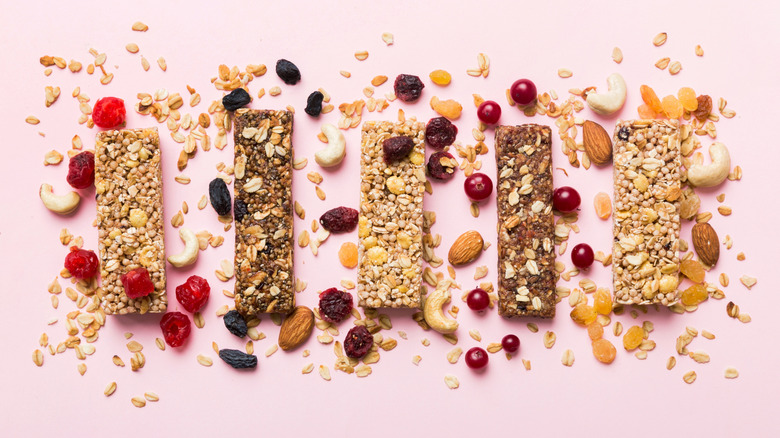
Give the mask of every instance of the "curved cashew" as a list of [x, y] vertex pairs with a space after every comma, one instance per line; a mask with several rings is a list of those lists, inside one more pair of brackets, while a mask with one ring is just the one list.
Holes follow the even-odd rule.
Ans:
[[431, 328], [440, 333], [446, 334], [455, 332], [459, 325], [456, 320], [448, 318], [444, 315], [443, 308], [444, 304], [450, 301], [451, 297], [448, 285], [443, 287], [440, 286], [426, 298], [423, 311], [424, 318], [426, 322]]
[[620, 110], [624, 104], [626, 99], [626, 85], [624, 80], [620, 74], [614, 73], [607, 78], [608, 92], [604, 93], [588, 93], [586, 100], [588, 106], [595, 112], [602, 115], [610, 115]]
[[315, 153], [315, 160], [321, 167], [332, 167], [338, 165], [343, 159], [345, 155], [345, 139], [340, 129], [331, 124], [324, 124], [321, 128], [321, 130], [328, 140], [328, 145], [323, 149]]
[[697, 187], [712, 187], [718, 185], [726, 179], [730, 170], [730, 158], [728, 150], [724, 144], [717, 142], [710, 145], [709, 152], [712, 161], [709, 165], [699, 164], [693, 164], [687, 172], [688, 182]]
[[175, 267], [181, 267], [191, 265], [197, 260], [199, 252], [199, 242], [195, 233], [187, 228], [181, 227], [179, 234], [182, 240], [185, 244], [185, 248], [181, 253], [174, 255], [168, 257], [168, 261]]
[[81, 199], [77, 192], [73, 191], [65, 195], [54, 195], [52, 186], [45, 183], [40, 186], [39, 195], [44, 205], [51, 211], [61, 215], [66, 215], [75, 211], [79, 204]]

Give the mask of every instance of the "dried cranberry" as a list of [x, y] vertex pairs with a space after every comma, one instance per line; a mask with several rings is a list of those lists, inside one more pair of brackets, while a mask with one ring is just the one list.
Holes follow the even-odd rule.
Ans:
[[308, 96], [307, 101], [307, 105], [305, 109], [305, 113], [313, 117], [318, 117], [322, 110], [322, 104], [324, 97], [323, 93], [319, 91], [314, 91]]
[[424, 87], [424, 85], [418, 76], [412, 75], [402, 74], [397, 76], [394, 83], [394, 90], [398, 99], [405, 102], [412, 102], [417, 100], [420, 96]]
[[230, 192], [224, 180], [220, 178], [216, 178], [209, 183], [209, 192], [210, 202], [215, 211], [221, 216], [229, 215], [231, 211], [231, 197]]
[[248, 208], [245, 202], [240, 199], [236, 198], [234, 202], [234, 212], [235, 220], [239, 222], [248, 214]]
[[430, 176], [437, 180], [446, 181], [452, 179], [454, 176], [454, 168], [451, 166], [444, 166], [441, 161], [443, 157], [450, 160], [454, 160], [453, 156], [447, 152], [441, 151], [442, 152], [437, 152], [431, 155], [427, 164], [427, 169]]
[[122, 283], [127, 297], [132, 299], [136, 298], [140, 298], [148, 295], [154, 291], [154, 286], [151, 280], [149, 272], [144, 268], [140, 267], [130, 271], [120, 276], [120, 280]]
[[362, 325], [356, 326], [349, 330], [345, 339], [344, 344], [345, 351], [347, 356], [353, 358], [360, 358], [367, 354], [373, 345], [374, 341], [373, 337], [366, 327]]
[[295, 85], [301, 79], [301, 75], [300, 71], [296, 65], [289, 61], [285, 59], [281, 59], [277, 61], [276, 68], [276, 72], [280, 79], [282, 79], [285, 84], [290, 85]]
[[189, 277], [185, 283], [176, 287], [175, 291], [177, 301], [188, 311], [193, 313], [199, 311], [208, 299], [210, 294], [210, 286], [206, 280], [196, 275], [194, 275]]
[[94, 154], [89, 151], [85, 151], [72, 157], [69, 161], [67, 181], [73, 188], [79, 189], [83, 189], [93, 185], [94, 181], [95, 165], [95, 161]]
[[162, 318], [160, 322], [160, 326], [162, 330], [164, 339], [169, 346], [176, 347], [183, 345], [184, 341], [189, 337], [191, 330], [191, 324], [189, 318], [184, 314], [180, 312], [167, 312]]
[[357, 210], [348, 207], [340, 206], [327, 211], [320, 217], [320, 224], [327, 230], [334, 233], [345, 232], [350, 232], [354, 230], [358, 222], [359, 214]]
[[245, 89], [241, 88], [237, 88], [222, 98], [222, 102], [225, 109], [229, 111], [234, 111], [250, 103], [251, 97]]
[[382, 145], [383, 149], [384, 161], [389, 164], [400, 160], [406, 157], [414, 148], [414, 141], [411, 137], [405, 136], [396, 136], [384, 139]]
[[98, 127], [106, 129], [115, 127], [124, 126], [126, 118], [126, 111], [123, 100], [115, 97], [106, 97], [98, 100], [95, 104], [92, 110], [92, 117], [93, 121]]
[[319, 299], [319, 308], [322, 319], [331, 323], [339, 323], [349, 316], [353, 305], [353, 300], [352, 295], [344, 291], [341, 291], [335, 288], [329, 288], [320, 294]]
[[425, 134], [427, 143], [435, 149], [440, 150], [454, 143], [458, 130], [456, 126], [451, 121], [444, 117], [431, 118], [427, 124]]
[[73, 246], [70, 253], [67, 254], [64, 264], [65, 267], [73, 277], [80, 279], [86, 279], [94, 277], [98, 274], [99, 262], [97, 255], [93, 251], [80, 249], [75, 246]]

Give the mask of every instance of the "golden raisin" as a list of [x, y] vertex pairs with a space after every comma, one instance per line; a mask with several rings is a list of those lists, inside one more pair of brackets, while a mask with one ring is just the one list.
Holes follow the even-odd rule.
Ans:
[[606, 219], [610, 217], [612, 212], [612, 205], [610, 196], [606, 193], [602, 192], [598, 192], [594, 198], [594, 207], [598, 217], [601, 219]]
[[429, 75], [430, 79], [436, 84], [441, 86], [445, 86], [451, 84], [451, 75], [447, 71], [439, 69], [432, 71]]
[[350, 242], [346, 242], [342, 244], [338, 253], [339, 260], [344, 267], [351, 269], [357, 267], [358, 257], [358, 252], [357, 247], [354, 243]]
[[637, 109], [639, 117], [643, 119], [655, 119], [657, 115], [657, 114], [650, 106], [646, 104], [641, 104]]
[[697, 305], [704, 301], [708, 299], [708, 294], [706, 285], [701, 284], [694, 284], [688, 288], [683, 291], [681, 295], [681, 301], [683, 305], [688, 306], [692, 306]]
[[678, 92], [678, 98], [685, 110], [690, 111], [695, 111], [698, 107], [698, 103], [697, 98], [695, 92], [692, 88], [688, 87], [682, 87]]
[[701, 262], [694, 260], [690, 259], [688, 260], [683, 260], [681, 263], [680, 268], [683, 275], [692, 281], [696, 283], [702, 283], [705, 278], [705, 271], [703, 266]]
[[592, 341], [598, 340], [598, 339], [602, 338], [604, 331], [602, 325], [597, 322], [593, 322], [587, 325], [587, 331], [589, 336]]
[[603, 338], [595, 340], [592, 344], [592, 348], [594, 356], [598, 361], [602, 363], [609, 364], [613, 362], [616, 356], [616, 349], [614, 345], [608, 340]]
[[578, 324], [585, 326], [595, 321], [597, 317], [597, 314], [594, 308], [586, 304], [579, 304], [571, 311], [570, 315], [573, 321]]
[[594, 309], [596, 313], [604, 315], [609, 315], [612, 310], [612, 306], [613, 302], [612, 297], [609, 291], [605, 289], [598, 289], [594, 294]]
[[663, 110], [667, 117], [671, 119], [676, 119], [682, 116], [684, 111], [683, 107], [679, 100], [673, 95], [668, 95], [663, 98], [662, 102]]
[[623, 345], [626, 350], [629, 351], [636, 349], [642, 342], [644, 338], [644, 331], [642, 327], [636, 325], [629, 328], [624, 335], [623, 340]]
[[646, 85], [641, 85], [640, 90], [642, 99], [645, 104], [653, 111], [657, 113], [662, 112], [663, 108], [662, 104], [655, 92], [652, 88]]

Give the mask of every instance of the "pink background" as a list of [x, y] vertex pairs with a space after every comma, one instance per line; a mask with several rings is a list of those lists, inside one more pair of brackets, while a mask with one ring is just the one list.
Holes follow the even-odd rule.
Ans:
[[[2, 2], [0, 52], [5, 156], [0, 160], [0, 277], [4, 304], [0, 306], [3, 360], [0, 361], [0, 435], [213, 436], [228, 431], [265, 435], [307, 431], [326, 435], [368, 434], [370, 436], [499, 433], [561, 436], [772, 435], [780, 432], [775, 316], [780, 305], [773, 276], [778, 242], [776, 229], [778, 5], [735, 7], [733, 2], [483, 2], [461, 7], [453, 2]], [[406, 312], [392, 312], [394, 329], [384, 334], [400, 341], [393, 352], [382, 352], [371, 376], [362, 379], [333, 370], [333, 345], [322, 346], [312, 337], [305, 346], [312, 351], [303, 359], [301, 349], [264, 358], [279, 329], [266, 316], [258, 328], [269, 337], [254, 344], [260, 362], [256, 372], [237, 372], [223, 364], [211, 349], [212, 340], [222, 347], [243, 349], [244, 342], [229, 334], [214, 311], [231, 301], [220, 293], [233, 284], [223, 284], [213, 275], [221, 259], [232, 259], [232, 232], [223, 233], [212, 209], [198, 211], [195, 205], [216, 173], [215, 164], [232, 161], [232, 138], [224, 151], [199, 152], [184, 172], [194, 180], [188, 187], [173, 182], [179, 147], [161, 125], [165, 187], [166, 242], [170, 254], [182, 248], [176, 230], [168, 224], [184, 200], [190, 204], [184, 226], [225, 236], [225, 245], [202, 252], [195, 268], [169, 269], [169, 291], [193, 273], [205, 276], [212, 285], [212, 297], [204, 311], [206, 326], [195, 330], [184, 348], [158, 351], [153, 339], [159, 335], [158, 316], [110, 318], [81, 377], [72, 351], [52, 357], [39, 369], [30, 360], [43, 331], [55, 344], [65, 339], [65, 314], [76, 308], [63, 294], [58, 311], [51, 308], [46, 286], [60, 270], [67, 250], [57, 239], [62, 226], [85, 238], [85, 247], [96, 249], [96, 231], [91, 226], [95, 209], [90, 190], [73, 217], [51, 215], [36, 198], [41, 182], [51, 182], [58, 193], [66, 190], [66, 165], [42, 167], [44, 153], [53, 148], [65, 153], [76, 133], [84, 140], [85, 148], [93, 148], [95, 132], [77, 124], [78, 102], [69, 95], [76, 85], [94, 100], [107, 94], [124, 98], [131, 109], [137, 93], [164, 88], [187, 97], [188, 83], [202, 95], [200, 112], [221, 95], [209, 82], [221, 63], [243, 67], [253, 62], [269, 65], [269, 73], [249, 84], [252, 94], [282, 84], [283, 94], [253, 102], [252, 108], [282, 108], [291, 103], [297, 110], [294, 142], [297, 155], [310, 158], [305, 171], [295, 172], [295, 197], [307, 209], [306, 222], [295, 219], [297, 231], [334, 205], [357, 205], [359, 130], [349, 130], [346, 164], [337, 172], [323, 171], [325, 203], [316, 198], [306, 172], [320, 170], [312, 156], [321, 145], [315, 137], [321, 122], [337, 123], [337, 110], [315, 121], [302, 112], [306, 96], [320, 86], [331, 93], [334, 104], [362, 98], [362, 89], [378, 73], [390, 77], [377, 96], [392, 90], [391, 79], [400, 73], [418, 74], [426, 81], [423, 100], [413, 105], [394, 103], [384, 113], [364, 113], [364, 119], [395, 119], [399, 107], [425, 121], [434, 115], [426, 103], [434, 95], [461, 100], [466, 111], [456, 125], [460, 128], [459, 141], [474, 143], [469, 132], [477, 125], [470, 94], [477, 93], [502, 103], [504, 124], [553, 123], [552, 118], [529, 119], [505, 104], [504, 91], [519, 76], [533, 78], [541, 92], [555, 89], [563, 101], [569, 88], [605, 87], [605, 76], [620, 71], [629, 86], [628, 100], [620, 118], [635, 118], [641, 83], [651, 84], [662, 97], [684, 86], [727, 100], [738, 116], [718, 123], [719, 139], [730, 147], [733, 163], [745, 169], [742, 182], [729, 183], [702, 194], [703, 211], [715, 212], [712, 222], [722, 237], [730, 234], [735, 248], [722, 251], [718, 267], [707, 278], [714, 282], [725, 271], [731, 277], [725, 300], [704, 302], [695, 313], [677, 316], [668, 312], [643, 314], [634, 322], [628, 314], [612, 318], [627, 327], [644, 320], [654, 321], [657, 346], [643, 362], [622, 349], [609, 326], [606, 337], [618, 345], [618, 359], [609, 367], [595, 362], [585, 331], [571, 322], [565, 301], [555, 321], [539, 322], [540, 333], [529, 333], [525, 321], [505, 321], [494, 313], [477, 317], [461, 302], [456, 291], [454, 302], [461, 308], [459, 344], [465, 350], [478, 344], [467, 335], [476, 327], [483, 336], [482, 346], [515, 332], [523, 343], [519, 356], [532, 361], [532, 371], [526, 371], [518, 357], [507, 362], [503, 353], [492, 355], [488, 371], [473, 374], [462, 360], [453, 366], [444, 357], [454, 347], [433, 332], [422, 332]], [[444, 237], [437, 254], [444, 257], [455, 235], [476, 228], [495, 243], [495, 201], [483, 206], [478, 220], [470, 216], [460, 174], [449, 184], [435, 184], [425, 208], [439, 213], [433, 230]], [[584, 198], [579, 223], [582, 233], [572, 235], [569, 246], [587, 241], [595, 250], [610, 251], [611, 225], [596, 218], [591, 205], [595, 192], [611, 192], [611, 169], [572, 170], [554, 142], [556, 165], [568, 168], [569, 178], [555, 171], [556, 185], [574, 185]], [[341, 268], [335, 254], [343, 241], [356, 240], [356, 234], [329, 238], [315, 259], [308, 248], [296, 248], [296, 275], [309, 282], [298, 303], [316, 306], [316, 291], [335, 285], [356, 272]], [[108, 54], [107, 68], [116, 74], [108, 87], [98, 84], [98, 77], [56, 69], [44, 77], [38, 57], [48, 54], [89, 63], [91, 47]], [[711, 331], [718, 337], [710, 342], [699, 335], [688, 349], [710, 353], [711, 362], [703, 366], [675, 353], [675, 339], [688, 326]], [[275, 60], [287, 57], [301, 68], [303, 79], [296, 87], [284, 86], [272, 71]], [[143, 344], [148, 364], [140, 372], [130, 372], [124, 332]], [[457, 273], [464, 290], [474, 287], [474, 267], [487, 264], [495, 282], [495, 250]], [[467, 77], [465, 69], [477, 67], [477, 53], [484, 52], [492, 59], [489, 79]], [[754, 322], [743, 324], [726, 316], [725, 305], [730, 299], [751, 315]], [[682, 62], [683, 71], [675, 77], [652, 66], [665, 55]], [[426, 75], [438, 67], [454, 77], [451, 87], [437, 88]], [[44, 108], [44, 86], [59, 85], [63, 94], [52, 108]], [[151, 390], [162, 398], [140, 410], [129, 399]], [[610, 269], [594, 266], [586, 277], [609, 286]], [[726, 193], [725, 203], [735, 210], [729, 218], [718, 215], [715, 194]], [[130, 112], [128, 126], [158, 126], [152, 119]], [[543, 331], [554, 330], [559, 338], [551, 351], [542, 346]], [[575, 352], [576, 362], [568, 369], [559, 363], [567, 347]], [[462, 387], [451, 391], [444, 384], [444, 374], [457, 375]], [[759, 278], [751, 292], [738, 283], [744, 273]], [[622, 48], [625, 61], [617, 66], [610, 57], [613, 46]], [[139, 19], [151, 27], [147, 33], [132, 32], [129, 26]], [[650, 44], [659, 31], [670, 35], [663, 48]], [[699, 378], [691, 386], [682, 381], [682, 374], [695, 369]], [[386, 48], [380, 37], [383, 31], [395, 34], [395, 45]], [[210, 369], [195, 362], [199, 353], [214, 358]], [[332, 382], [317, 376], [317, 365], [326, 363]], [[738, 380], [724, 380], [726, 367], [740, 370]], [[118, 353], [129, 366], [117, 369], [110, 358]], [[116, 380], [118, 391], [109, 399], [102, 390]], [[572, 79], [559, 79], [557, 68], [571, 68]], [[140, 54], [153, 63], [149, 73], [140, 68]], [[167, 58], [167, 73], [154, 64], [159, 55]], [[491, 176], [496, 174], [489, 154], [483, 168]], [[123, 46], [137, 42], [140, 54], [129, 54]], [[42, 119], [35, 127], [23, 122], [28, 114]], [[301, 367], [312, 361], [315, 372], [301, 376]], [[666, 371], [666, 358], [677, 356], [677, 367]], [[352, 54], [369, 50], [367, 61], [358, 62]], [[697, 43], [706, 53], [701, 59], [693, 54]], [[414, 354], [423, 357], [419, 367], [410, 363]], [[352, 72], [350, 80], [339, 76], [339, 69]], [[615, 120], [601, 120], [610, 133]], [[396, 330], [406, 330], [409, 340], [401, 340]], [[747, 260], [736, 262], [737, 253], [744, 250]], [[422, 337], [431, 339], [430, 347], [421, 346]]]

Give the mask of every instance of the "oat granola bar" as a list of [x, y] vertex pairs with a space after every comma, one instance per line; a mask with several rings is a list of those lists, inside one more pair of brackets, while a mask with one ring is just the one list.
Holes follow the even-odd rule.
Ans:
[[235, 217], [235, 304], [238, 311], [246, 316], [258, 313], [289, 313], [295, 306], [293, 282], [292, 137], [293, 114], [289, 111], [239, 109], [235, 117], [235, 161], [234, 165]]
[[[364, 123], [362, 130], [361, 163], [361, 182], [358, 253], [359, 257], [358, 288], [359, 306], [371, 308], [391, 307], [419, 308], [421, 303], [423, 202], [425, 175], [423, 165], [425, 157], [424, 152], [425, 124], [407, 119], [405, 122], [371, 121]], [[397, 136], [409, 136], [414, 142], [414, 149], [401, 160], [388, 164], [383, 160], [383, 140]]]
[[[101, 131], [97, 136], [95, 154], [95, 181], [97, 205], [97, 225], [99, 232], [99, 248], [101, 267], [102, 290], [100, 294], [102, 307], [106, 314], [153, 313], [164, 313], [167, 307], [166, 280], [164, 253], [164, 227], [161, 171], [161, 153], [157, 128]], [[146, 297], [131, 299], [127, 297], [120, 276], [141, 266], [148, 271], [155, 290]]]
[[555, 316], [556, 288], [554, 233], [554, 218], [552, 210], [553, 185], [551, 159], [551, 129], [547, 126], [528, 124], [519, 126], [499, 126], [496, 131], [495, 150], [498, 174], [497, 187], [498, 235], [498, 294], [499, 314], [505, 317], [528, 316], [551, 318]]
[[669, 306], [677, 301], [678, 274], [680, 265], [679, 252], [681, 177], [679, 126], [677, 121], [661, 120], [632, 120], [618, 122], [615, 129], [613, 156], [614, 166], [614, 216], [613, 276], [615, 301], [624, 304], [647, 304], [658, 303]]

